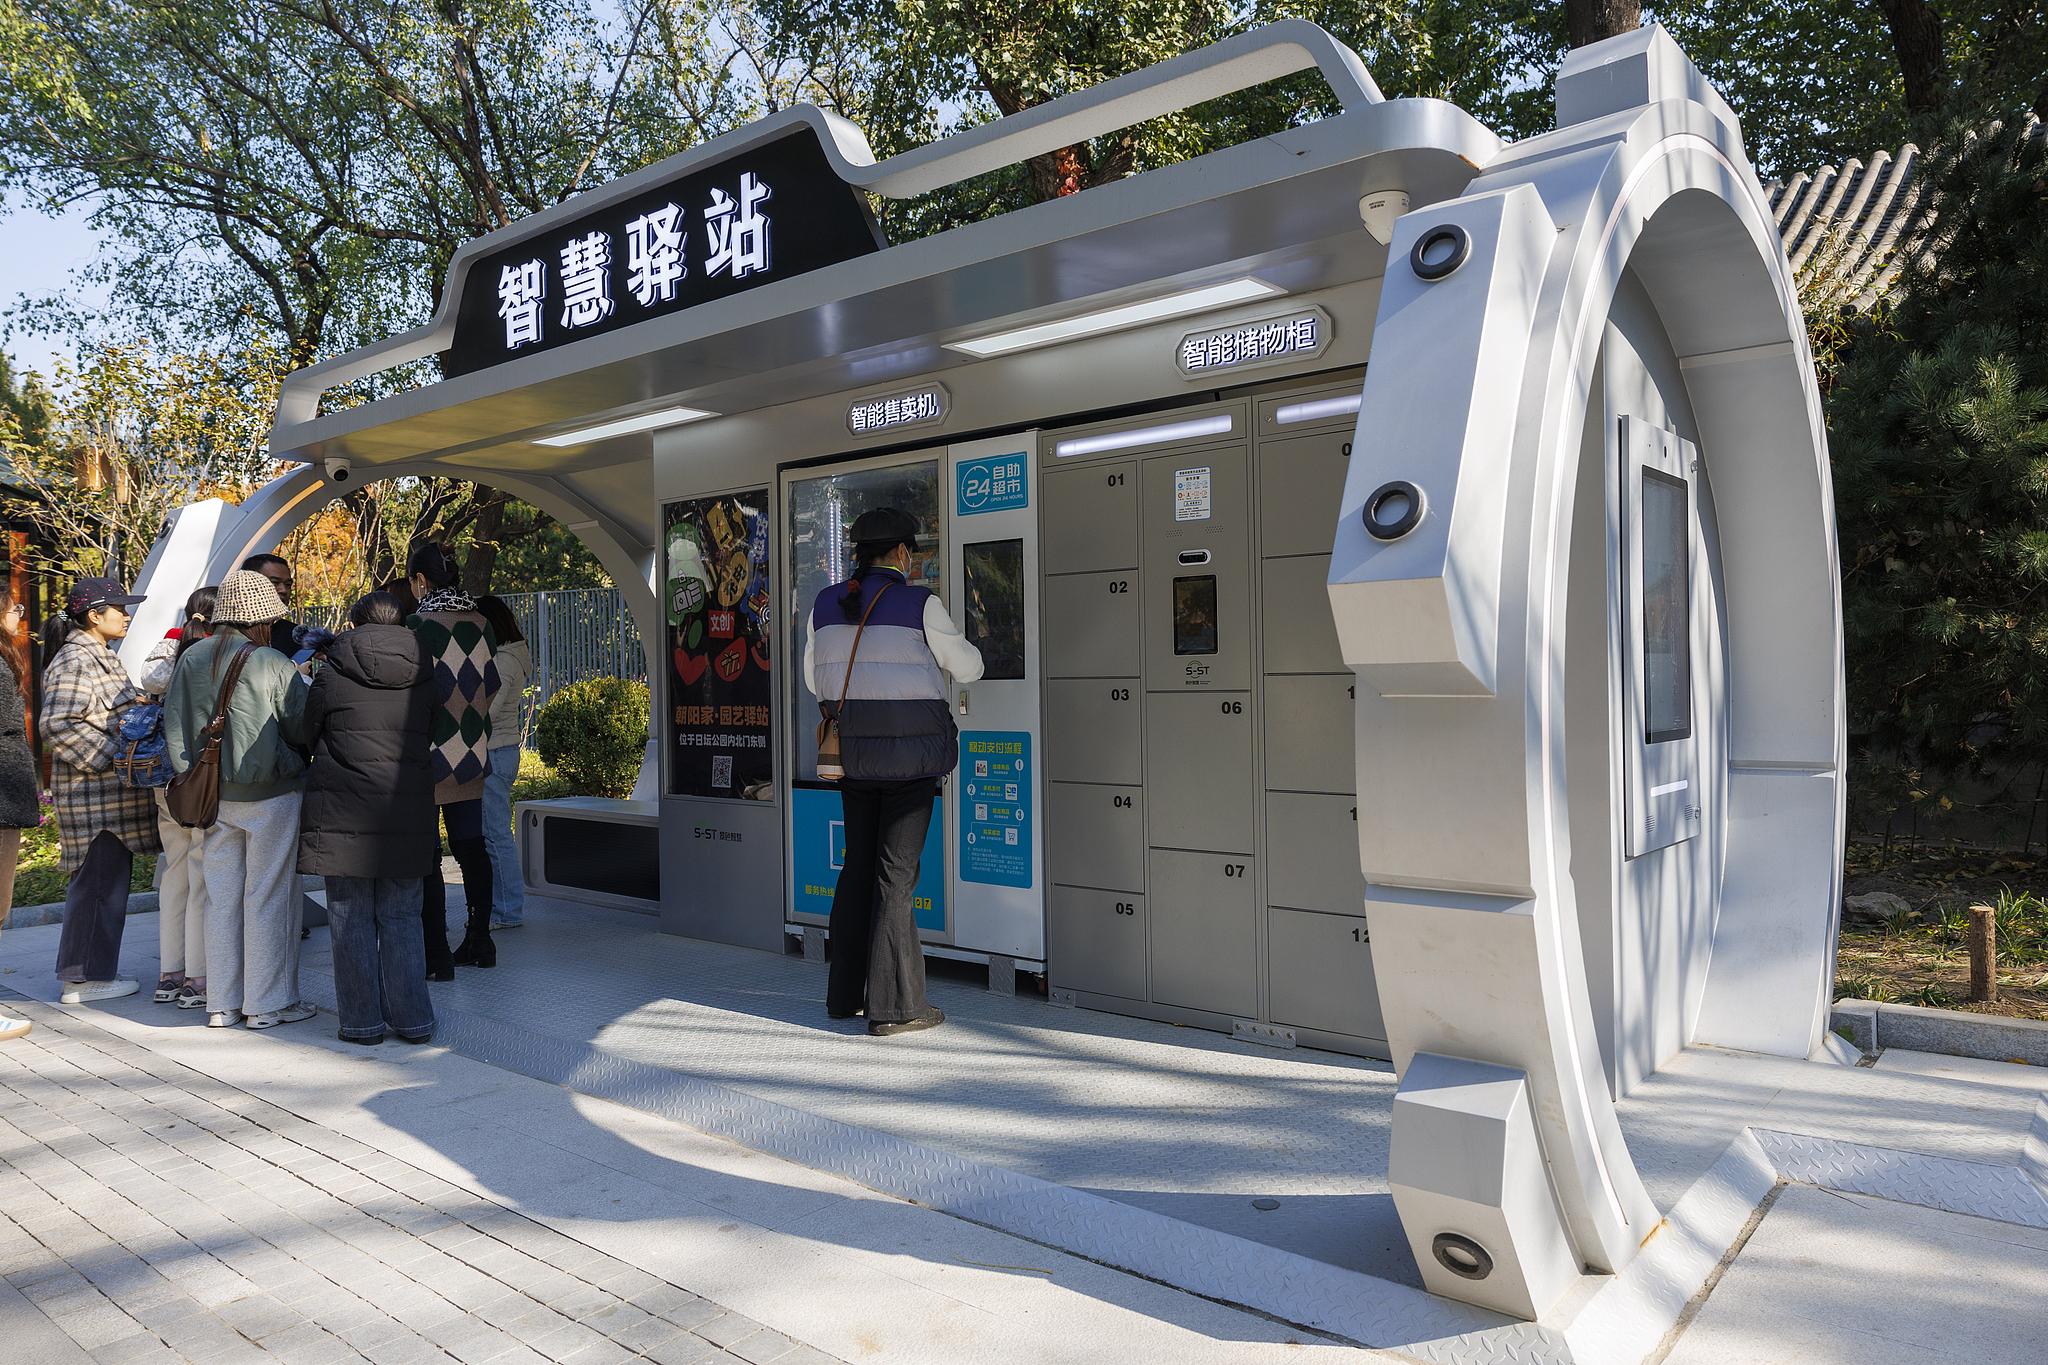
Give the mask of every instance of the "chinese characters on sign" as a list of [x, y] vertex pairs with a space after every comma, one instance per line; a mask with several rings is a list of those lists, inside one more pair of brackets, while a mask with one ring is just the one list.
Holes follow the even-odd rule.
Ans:
[[711, 276], [727, 270], [736, 278], [770, 269], [769, 219], [759, 211], [759, 203], [772, 197], [771, 188], [759, 182], [751, 172], [740, 177], [740, 192], [737, 202], [718, 189], [712, 190], [710, 206], [704, 212], [709, 253], [705, 268]]
[[506, 265], [501, 269], [498, 287], [500, 300], [498, 314], [505, 322], [505, 344], [508, 349], [539, 341], [541, 336], [541, 311], [544, 299], [545, 278], [540, 261], [536, 259], [513, 265]]
[[962, 881], [1023, 888], [1033, 885], [1033, 839], [1031, 828], [1034, 782], [1029, 770], [1030, 737], [1027, 732], [962, 732], [958, 822], [960, 837], [958, 875]]
[[[748, 172], [740, 177], [740, 198], [736, 201], [715, 188], [703, 215], [709, 252], [703, 269], [711, 276], [726, 271], [736, 277], [769, 269], [770, 221], [758, 206], [773, 193]], [[673, 202], [626, 223], [628, 290], [642, 309], [674, 299], [678, 283], [688, 275], [682, 209]], [[611, 294], [612, 236], [603, 230], [570, 237], [559, 250], [562, 309], [558, 324], [565, 329], [585, 328], [606, 320], [615, 310]], [[534, 259], [500, 270], [500, 316], [505, 322], [505, 345], [508, 350], [542, 340], [540, 303], [545, 290], [544, 262]]]
[[673, 300], [678, 283], [687, 275], [682, 209], [672, 202], [655, 211], [633, 220], [626, 227], [628, 258], [628, 289], [642, 308]]
[[455, 336], [443, 363], [454, 376], [641, 322], [877, 250], [883, 244], [864, 197], [834, 172], [813, 130], [801, 128], [622, 195], [605, 186], [587, 197], [604, 205], [564, 218], [550, 212], [548, 226], [523, 233], [518, 241], [467, 263], [456, 308]]
[[849, 406], [847, 420], [848, 429], [856, 435], [942, 421], [948, 410], [948, 394], [942, 386], [935, 385], [913, 391], [857, 400]]
[[962, 515], [1020, 509], [1028, 506], [1028, 457], [1023, 451], [1007, 455], [962, 461], [956, 468], [957, 514]]
[[1320, 353], [1329, 340], [1330, 320], [1319, 308], [1308, 312], [1218, 331], [1190, 334], [1182, 339], [1177, 357], [1183, 372], [1193, 374]]

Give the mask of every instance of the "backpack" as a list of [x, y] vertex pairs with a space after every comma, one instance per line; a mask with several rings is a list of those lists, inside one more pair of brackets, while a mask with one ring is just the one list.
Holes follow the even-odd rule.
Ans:
[[160, 703], [146, 702], [130, 707], [123, 715], [117, 730], [124, 749], [112, 764], [121, 773], [123, 785], [130, 788], [160, 788], [170, 784], [173, 774], [169, 759], [163, 725], [163, 707]]

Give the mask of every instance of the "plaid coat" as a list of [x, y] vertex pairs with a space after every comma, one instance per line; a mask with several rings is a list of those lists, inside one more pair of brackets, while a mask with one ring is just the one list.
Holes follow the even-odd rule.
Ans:
[[61, 842], [61, 871], [73, 872], [82, 864], [89, 845], [102, 829], [114, 833], [134, 854], [162, 851], [153, 791], [126, 787], [112, 764], [123, 748], [118, 733], [120, 715], [129, 705], [146, 699], [134, 685], [114, 652], [82, 635], [73, 635], [61, 648], [45, 674], [40, 733], [52, 757], [52, 794]]

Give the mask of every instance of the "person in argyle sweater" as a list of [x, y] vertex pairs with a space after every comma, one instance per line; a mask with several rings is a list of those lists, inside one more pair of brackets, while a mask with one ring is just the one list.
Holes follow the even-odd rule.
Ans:
[[420, 607], [406, 622], [425, 644], [433, 663], [439, 707], [435, 717], [431, 755], [437, 805], [451, 851], [462, 873], [467, 912], [465, 937], [452, 955], [447, 948], [445, 886], [437, 863], [424, 888], [422, 910], [429, 980], [452, 980], [454, 965], [495, 966], [495, 947], [491, 937], [492, 869], [483, 828], [483, 795], [490, 764], [490, 709], [501, 684], [494, 660], [497, 644], [492, 627], [459, 585], [459, 565], [444, 547], [429, 543], [415, 552], [408, 563], [408, 583]]

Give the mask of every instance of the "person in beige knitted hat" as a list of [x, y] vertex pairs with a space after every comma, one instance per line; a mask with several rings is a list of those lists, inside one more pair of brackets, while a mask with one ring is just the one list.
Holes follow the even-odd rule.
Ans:
[[307, 737], [303, 714], [307, 692], [301, 670], [284, 655], [267, 648], [270, 625], [287, 611], [268, 577], [242, 569], [225, 576], [216, 598], [212, 635], [192, 645], [175, 670], [165, 701], [165, 734], [173, 768], [188, 771], [205, 747], [204, 731], [217, 709], [231, 663], [239, 655], [243, 667], [228, 704], [226, 729], [221, 741], [219, 818], [204, 835], [200, 854], [207, 896], [206, 943], [209, 1026], [263, 1029], [313, 1016], [298, 995], [300, 897], [295, 870]]

